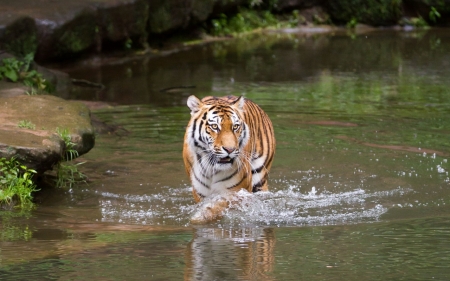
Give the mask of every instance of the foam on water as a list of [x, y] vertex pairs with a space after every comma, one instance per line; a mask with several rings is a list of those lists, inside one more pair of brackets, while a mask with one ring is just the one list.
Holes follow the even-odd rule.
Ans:
[[[367, 192], [360, 188], [354, 190], [335, 193], [327, 191], [319, 192], [316, 187], [312, 187], [310, 191], [300, 193], [300, 187], [291, 184], [287, 189], [275, 191], [261, 192], [253, 194], [245, 191], [238, 192], [229, 209], [225, 212], [224, 217], [219, 223], [220, 225], [258, 226], [285, 226], [322, 225], [376, 221], [392, 206], [390, 197], [400, 196], [412, 190], [399, 187], [391, 190], [372, 192]], [[150, 195], [120, 195], [107, 192], [101, 193], [100, 203], [103, 221], [113, 222], [157, 225], [161, 224], [168, 225], [189, 225], [189, 218], [200, 208], [210, 201], [206, 200], [199, 204], [195, 204], [192, 199], [190, 187], [185, 186], [178, 188], [166, 187], [161, 193]]]

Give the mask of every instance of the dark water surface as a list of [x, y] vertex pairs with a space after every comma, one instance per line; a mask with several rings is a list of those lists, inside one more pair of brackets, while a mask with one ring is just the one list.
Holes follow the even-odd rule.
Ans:
[[[89, 184], [66, 189], [45, 190], [39, 195], [40, 205], [29, 217], [3, 217], [0, 257], [0, 280], [442, 280], [450, 278], [450, 146], [450, 30], [434, 30], [426, 32], [375, 32], [352, 36], [346, 34], [305, 36], [280, 34], [261, 35], [205, 45], [168, 55], [115, 61], [99, 66], [86, 65], [69, 69], [71, 76], [104, 84], [105, 90], [86, 89], [77, 92], [70, 98], [111, 102], [118, 105], [92, 110], [101, 121], [120, 127], [115, 132], [98, 135], [95, 149], [79, 159], [86, 162], [80, 169], [91, 178]], [[188, 219], [196, 209], [181, 158], [184, 129], [190, 116], [185, 99], [192, 94], [202, 97], [208, 95], [243, 95], [259, 104], [273, 120], [277, 141], [277, 151], [269, 182], [270, 192], [251, 195], [241, 194], [243, 204], [228, 211], [222, 221], [203, 226], [191, 226]]]

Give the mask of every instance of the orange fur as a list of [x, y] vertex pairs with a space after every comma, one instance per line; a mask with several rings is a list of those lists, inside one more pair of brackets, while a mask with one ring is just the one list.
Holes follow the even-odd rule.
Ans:
[[[267, 179], [275, 151], [275, 140], [273, 126], [267, 114], [257, 105], [249, 100], [232, 96], [222, 97], [205, 97], [201, 101], [192, 96], [188, 100], [188, 105], [191, 109], [191, 117], [185, 134], [183, 150], [183, 158], [186, 171], [191, 179], [193, 186], [193, 197], [196, 202], [200, 202], [203, 198], [213, 194], [228, 194], [224, 197], [245, 188], [248, 192], [268, 191]], [[227, 199], [205, 209], [205, 220], [207, 221], [218, 217], [228, 205]]]

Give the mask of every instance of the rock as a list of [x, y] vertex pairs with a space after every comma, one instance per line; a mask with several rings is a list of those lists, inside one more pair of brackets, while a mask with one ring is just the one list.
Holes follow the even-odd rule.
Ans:
[[[4, 157], [8, 158], [15, 156], [25, 165], [29, 168], [34, 169], [39, 173], [49, 170], [57, 163], [63, 159], [63, 154], [65, 150], [65, 143], [57, 133], [57, 129], [62, 130], [67, 129], [71, 137], [72, 142], [75, 143], [74, 149], [78, 152], [79, 156], [86, 153], [93, 148], [95, 141], [95, 133], [90, 121], [90, 111], [82, 104], [78, 102], [66, 101], [58, 97], [47, 95], [32, 96], [25, 95], [13, 97], [0, 97], [0, 158]], [[19, 128], [19, 121], [30, 121], [36, 128]]]
[[326, 1], [325, 5], [326, 5], [329, 14], [333, 22], [340, 24], [345, 24], [354, 19], [359, 23], [367, 24], [375, 26], [383, 26], [396, 25], [400, 18], [401, 18], [402, 12], [401, 0], [342, 0], [338, 1]]
[[213, 13], [214, 5], [214, 0], [192, 0], [191, 9], [191, 21], [195, 23], [199, 23], [204, 21]]
[[111, 3], [102, 3], [98, 5], [98, 22], [100, 37], [104, 40], [112, 42], [118, 42], [126, 40], [131, 40], [136, 38], [142, 48], [147, 45], [147, 25], [149, 18], [149, 1], [143, 0], [135, 0], [133, 1], [111, 1]]
[[101, 52], [105, 44], [129, 43], [143, 47], [147, 47], [149, 37], [184, 29], [190, 26], [198, 25], [213, 15], [237, 10], [238, 6], [247, 5], [249, 0], [89, 0], [67, 1], [42, 0], [38, 1], [30, 0], [15, 0], [13, 1], [0, 1], [0, 49], [6, 50], [18, 56], [23, 56], [32, 52], [38, 62], [50, 61], [62, 58], [69, 58], [88, 51]]
[[16, 83], [12, 83], [1, 80], [0, 81], [0, 98], [13, 97], [17, 96], [26, 95], [26, 93], [30, 91], [30, 88], [22, 84]]
[[36, 55], [36, 60], [41, 61], [65, 57], [70, 57], [95, 46], [98, 41], [98, 28], [95, 8], [88, 4], [76, 1], [70, 2], [52, 2], [52, 9], [38, 11], [46, 14], [45, 17], [35, 17], [40, 35], [38, 49]]
[[186, 27], [189, 20], [189, 16], [191, 1], [179, 0], [155, 0], [150, 2], [149, 27], [149, 32], [157, 34], [163, 33], [177, 29], [181, 29]]
[[33, 19], [27, 16], [15, 16], [10, 14], [0, 13], [0, 24], [8, 23], [5, 27], [3, 31], [0, 30], [0, 35], [2, 32], [2, 36], [0, 36], [0, 50], [5, 50], [16, 54], [22, 57], [30, 53], [36, 53], [38, 45], [37, 38], [37, 28]]
[[286, 10], [301, 9], [305, 9], [315, 7], [322, 6], [324, 1], [322, 0], [278, 0], [276, 3], [276, 10], [281, 11]]

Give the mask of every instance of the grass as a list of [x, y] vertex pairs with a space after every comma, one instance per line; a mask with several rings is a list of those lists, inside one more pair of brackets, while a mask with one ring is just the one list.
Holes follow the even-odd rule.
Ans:
[[[33, 180], [36, 171], [28, 168], [20, 163], [14, 156], [10, 159], [0, 158], [0, 208], [9, 208], [16, 205], [21, 207], [24, 210], [30, 210], [33, 206], [32, 197], [32, 193], [38, 190]], [[68, 130], [57, 128], [57, 133], [64, 142], [65, 147], [61, 161], [56, 164], [56, 178], [55, 182], [57, 187], [67, 187], [71, 188], [74, 184], [81, 182], [85, 182], [86, 176], [78, 170], [79, 165], [84, 163], [71, 164], [62, 162], [69, 162], [76, 158], [79, 154], [75, 149], [75, 144], [71, 140], [71, 136]], [[19, 122], [18, 126], [22, 128], [34, 129], [35, 125], [26, 119]]]
[[20, 164], [15, 157], [10, 158], [12, 159], [0, 158], [0, 204], [12, 205], [17, 200], [22, 208], [30, 208], [33, 206], [32, 199], [32, 193], [38, 190], [32, 180], [33, 176], [36, 172], [35, 170], [29, 169], [25, 166]]
[[65, 148], [63, 154], [63, 160], [59, 162], [56, 166], [56, 187], [67, 187], [72, 188], [73, 185], [80, 182], [86, 182], [86, 176], [78, 170], [78, 167], [85, 163], [83, 162], [75, 164], [62, 162], [69, 162], [79, 156], [78, 152], [74, 148], [75, 144], [71, 140], [71, 135], [67, 129], [63, 129], [57, 128], [57, 133], [62, 140], [63, 140], [65, 144]]
[[31, 121], [27, 120], [21, 120], [20, 122], [19, 120], [18, 127], [21, 128], [22, 128], [34, 130], [36, 128], [35, 123], [34, 125]]
[[297, 11], [294, 11], [291, 16], [283, 20], [278, 19], [275, 15], [268, 10], [260, 10], [240, 9], [239, 13], [232, 16], [228, 16], [224, 14], [220, 14], [219, 18], [212, 19], [206, 29], [211, 35], [216, 36], [236, 35], [253, 31], [258, 29], [272, 27], [278, 28], [287, 27], [294, 27], [298, 25], [299, 17]]

